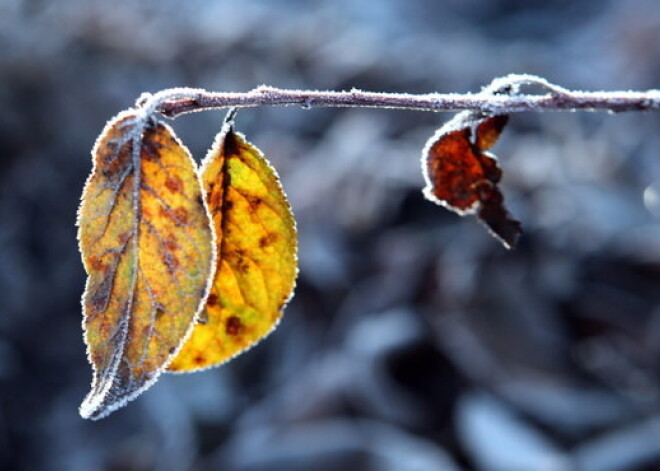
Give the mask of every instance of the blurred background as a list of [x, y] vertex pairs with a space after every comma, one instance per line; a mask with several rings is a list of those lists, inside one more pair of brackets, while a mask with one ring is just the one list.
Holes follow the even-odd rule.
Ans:
[[[262, 83], [283, 87], [423, 92], [474, 92], [496, 76], [514, 72], [539, 74], [560, 85], [580, 89], [644, 89], [660, 87], [660, 9], [656, 0], [568, 0], [536, 3], [522, 0], [256, 1], [0, 0], [0, 469], [98, 471], [196, 470], [589, 471], [658, 470], [660, 461], [660, 114], [551, 113], [515, 115], [495, 150], [504, 169], [503, 189], [511, 212], [523, 222], [525, 232], [517, 250], [507, 252], [472, 218], [461, 218], [423, 199], [419, 156], [426, 139], [452, 115], [405, 111], [263, 108], [239, 112], [236, 126], [267, 154], [279, 172], [299, 222], [301, 270], [296, 293], [278, 330], [254, 349], [219, 369], [183, 376], [164, 375], [152, 389], [100, 423], [82, 420], [76, 411], [92, 380], [80, 329], [84, 274], [77, 249], [75, 218], [83, 183], [91, 167], [90, 150], [105, 122], [144, 92], [182, 85], [221, 91], [246, 91]], [[172, 124], [197, 159], [205, 154], [225, 113], [218, 111], [182, 117]]]

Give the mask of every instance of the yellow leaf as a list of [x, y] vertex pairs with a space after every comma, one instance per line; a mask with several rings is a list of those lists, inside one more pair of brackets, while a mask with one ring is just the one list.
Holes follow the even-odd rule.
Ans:
[[215, 231], [218, 256], [216, 274], [205, 308], [190, 338], [167, 369], [174, 372], [192, 371], [219, 365], [254, 345], [273, 330], [281, 318], [283, 307], [292, 295], [297, 273], [297, 245], [295, 224], [291, 210], [275, 172], [260, 151], [233, 130], [233, 123], [228, 119], [203, 163], [202, 179]]
[[94, 167], [84, 189], [78, 220], [80, 249], [88, 278], [83, 300], [85, 340], [88, 346], [88, 356], [94, 370], [92, 389], [79, 408], [84, 418], [102, 418], [138, 395], [152, 384], [186, 339], [207, 296], [215, 263], [214, 241], [208, 212], [194, 164], [187, 149], [179, 142], [170, 128], [130, 109], [110, 121], [99, 138], [93, 150]]

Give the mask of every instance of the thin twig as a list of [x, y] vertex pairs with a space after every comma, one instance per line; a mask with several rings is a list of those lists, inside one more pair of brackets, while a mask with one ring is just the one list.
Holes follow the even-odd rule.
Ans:
[[[534, 111], [598, 111], [615, 112], [660, 110], [660, 90], [636, 91], [581, 91], [569, 90], [552, 84], [540, 77], [529, 75], [510, 75], [496, 79], [479, 93], [422, 94], [386, 93], [370, 92], [354, 89], [346, 91], [291, 90], [262, 86], [247, 92], [211, 92], [201, 89], [180, 88], [164, 90], [155, 94], [140, 97], [137, 103], [150, 113], [157, 112], [169, 117], [173, 117], [192, 112], [233, 107], [241, 108], [265, 106], [299, 106], [305, 109], [316, 107], [361, 107], [402, 109], [426, 111], [450, 111], [473, 110], [489, 114], [495, 114]], [[541, 89], [541, 94], [521, 94], [520, 87], [533, 85]]]

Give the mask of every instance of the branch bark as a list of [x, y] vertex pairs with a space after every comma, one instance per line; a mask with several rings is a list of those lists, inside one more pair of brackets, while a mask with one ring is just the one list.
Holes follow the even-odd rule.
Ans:
[[[148, 94], [142, 95], [136, 104], [149, 114], [158, 113], [172, 118], [185, 114], [200, 111], [235, 107], [242, 108], [265, 106], [299, 106], [305, 109], [316, 107], [359, 107], [401, 109], [424, 111], [451, 111], [474, 110], [487, 115], [533, 111], [603, 111], [612, 113], [634, 111], [660, 111], [660, 90], [636, 91], [583, 91], [571, 90], [552, 84], [540, 77], [524, 74], [497, 78], [480, 92], [461, 94], [452, 93], [446, 94], [435, 93], [423, 94], [387, 93], [371, 92], [355, 89], [343, 91], [293, 90], [261, 86], [247, 92], [211, 92], [201, 89], [177, 88], [164, 90], [152, 95]], [[520, 93], [523, 86], [535, 86], [539, 93]]]

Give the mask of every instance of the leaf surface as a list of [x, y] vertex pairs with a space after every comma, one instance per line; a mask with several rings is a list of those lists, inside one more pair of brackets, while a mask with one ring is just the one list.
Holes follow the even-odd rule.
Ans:
[[93, 149], [93, 169], [84, 190], [78, 217], [79, 241], [84, 267], [88, 275], [83, 301], [85, 339], [94, 373], [91, 391], [80, 406], [80, 413], [84, 418], [102, 418], [138, 395], [153, 383], [181, 346], [189, 333], [208, 293], [215, 257], [212, 227], [193, 159], [169, 127], [131, 110], [120, 114], [108, 123]]
[[216, 273], [205, 308], [190, 338], [168, 368], [172, 372], [192, 371], [219, 365], [251, 347], [271, 332], [280, 320], [283, 308], [292, 295], [297, 273], [297, 240], [295, 224], [292, 213], [275, 171], [268, 163], [261, 152], [233, 129], [233, 123], [229, 117], [203, 163], [202, 180], [215, 231], [218, 257]]
[[498, 186], [502, 173], [495, 156], [485, 151], [495, 144], [508, 120], [508, 115], [500, 115], [489, 117], [478, 117], [472, 112], [463, 112], [447, 123], [429, 140], [423, 152], [422, 163], [426, 184], [424, 195], [429, 199], [461, 215], [476, 213], [477, 217], [506, 248], [514, 247], [522, 230], [519, 222], [512, 218], [504, 205], [504, 198]]

